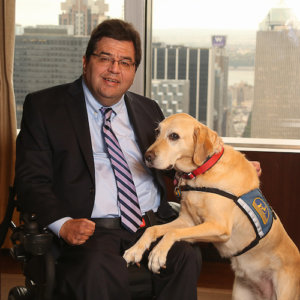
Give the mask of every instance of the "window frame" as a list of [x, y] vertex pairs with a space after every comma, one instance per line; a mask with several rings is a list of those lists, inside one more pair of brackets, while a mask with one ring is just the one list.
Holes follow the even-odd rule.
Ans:
[[[134, 25], [141, 34], [142, 48], [143, 57], [142, 58], [141, 64], [137, 72], [135, 80], [130, 90], [134, 92], [142, 94], [148, 97], [151, 95], [152, 48], [152, 16], [153, 0], [124, 0], [124, 19]], [[252, 138], [230, 137], [223, 137], [224, 142], [232, 146], [241, 151], [253, 151], [276, 152], [300, 153], [300, 139], [272, 139]]]

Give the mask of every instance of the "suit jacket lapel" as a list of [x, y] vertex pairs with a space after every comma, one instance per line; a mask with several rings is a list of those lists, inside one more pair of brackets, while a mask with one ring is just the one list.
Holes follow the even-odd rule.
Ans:
[[68, 90], [70, 97], [65, 100], [66, 104], [70, 117], [72, 123], [77, 136], [79, 145], [82, 151], [82, 154], [85, 160], [91, 176], [94, 183], [95, 181], [95, 173], [93, 156], [92, 149], [88, 118], [87, 113], [82, 86], [82, 77], [71, 84]]
[[144, 131], [142, 131], [146, 128], [142, 128], [141, 124], [144, 124], [143, 120], [140, 118], [144, 115], [137, 111], [138, 109], [138, 105], [136, 105], [137, 100], [133, 97], [130, 95], [126, 93], [125, 96], [125, 102], [127, 109], [130, 121], [131, 121], [135, 134], [136, 134], [137, 142], [142, 153], [143, 154], [145, 153], [149, 145], [149, 143], [147, 139], [146, 140], [146, 135]]

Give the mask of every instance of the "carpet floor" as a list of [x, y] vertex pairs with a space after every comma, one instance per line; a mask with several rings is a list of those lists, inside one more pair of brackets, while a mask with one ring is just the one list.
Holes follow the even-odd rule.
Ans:
[[[23, 286], [24, 284], [24, 276], [20, 274], [12, 274], [2, 273], [0, 277], [0, 300], [7, 300], [9, 291], [12, 287], [19, 286]], [[231, 290], [223, 289], [218, 289], [208, 288], [198, 287], [197, 291], [198, 295], [198, 300], [230, 300], [231, 298]]]

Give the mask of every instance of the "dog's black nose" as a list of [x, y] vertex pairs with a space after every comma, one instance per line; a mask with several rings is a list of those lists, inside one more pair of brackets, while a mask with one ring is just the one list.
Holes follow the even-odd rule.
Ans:
[[146, 155], [144, 156], [147, 163], [151, 165], [153, 162], [155, 155], [152, 151], [148, 151], [144, 154]]

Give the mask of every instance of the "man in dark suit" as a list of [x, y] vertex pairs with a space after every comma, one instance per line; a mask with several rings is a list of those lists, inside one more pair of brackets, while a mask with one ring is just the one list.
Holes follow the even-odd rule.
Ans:
[[[147, 227], [159, 222], [167, 222], [177, 217], [166, 200], [166, 190], [161, 172], [148, 169], [142, 160], [146, 149], [154, 142], [156, 125], [165, 117], [156, 102], [128, 91], [132, 84], [141, 59], [141, 49], [139, 35], [131, 25], [120, 20], [106, 20], [93, 31], [83, 59], [83, 75], [75, 82], [50, 88], [30, 94], [25, 99], [20, 133], [17, 140], [16, 181], [17, 192], [25, 211], [35, 214], [40, 225], [51, 229], [60, 240], [60, 255], [57, 266], [58, 286], [56, 299], [101, 300], [130, 299], [127, 267], [122, 255], [144, 232], [145, 227], [128, 230], [123, 220], [122, 203], [119, 193], [115, 171], [102, 130], [103, 122], [108, 120], [121, 148], [131, 172], [138, 200], [138, 209]], [[157, 299], [196, 299], [196, 289], [201, 263], [194, 248], [186, 242], [177, 242], [171, 249], [168, 255], [166, 268], [161, 270], [160, 274], [153, 274], [154, 291]], [[100, 111], [112, 108], [112, 114], [109, 120]]]

